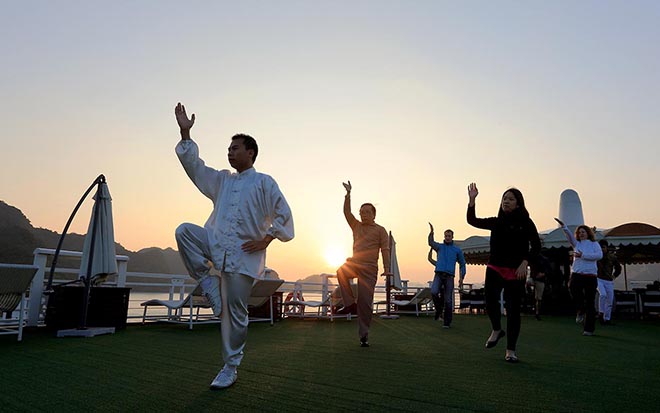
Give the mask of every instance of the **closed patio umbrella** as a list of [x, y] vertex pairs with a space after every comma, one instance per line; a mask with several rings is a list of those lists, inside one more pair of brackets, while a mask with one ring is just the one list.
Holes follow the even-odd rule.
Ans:
[[94, 198], [95, 202], [87, 233], [84, 242], [82, 260], [80, 271], [80, 276], [86, 278], [86, 282], [90, 282], [94, 285], [98, 284], [108, 276], [117, 273], [117, 267], [112, 210], [111, 198], [107, 183], [104, 181], [99, 183], [98, 189]]
[[[75, 215], [87, 195], [96, 187], [95, 201], [87, 233], [85, 238], [79, 280], [73, 282], [82, 281], [84, 285], [84, 291], [81, 316], [78, 329], [58, 331], [58, 337], [71, 336], [90, 336], [107, 333], [114, 333], [115, 328], [101, 328], [87, 329], [87, 315], [92, 284], [96, 284], [104, 279], [109, 275], [117, 273], [111, 198], [104, 175], [99, 175], [83, 195], [74, 209], [65, 226], [54, 255], [48, 282], [47, 293], [53, 293], [52, 287], [53, 277], [64, 238]], [[64, 285], [69, 283], [59, 284]]]
[[390, 315], [391, 288], [398, 290], [403, 289], [402, 285], [396, 250], [396, 243], [390, 231], [389, 235], [390, 257], [390, 274], [384, 274], [386, 278], [386, 314], [380, 316], [381, 318], [388, 319], [394, 319], [398, 318], [398, 315]]
[[111, 200], [105, 177], [101, 176], [98, 180], [98, 188], [94, 197], [95, 201], [90, 222], [84, 243], [82, 260], [80, 273], [85, 285], [85, 293], [83, 299], [83, 306], [79, 330], [87, 329], [87, 317], [91, 288], [93, 281], [104, 279], [111, 274], [116, 274], [117, 270]]

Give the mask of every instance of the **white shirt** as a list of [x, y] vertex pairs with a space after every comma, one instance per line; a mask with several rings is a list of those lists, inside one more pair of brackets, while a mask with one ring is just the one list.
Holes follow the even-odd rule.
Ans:
[[573, 256], [572, 272], [582, 274], [592, 275], [596, 276], [598, 272], [597, 267], [597, 261], [602, 259], [602, 250], [598, 242], [589, 240], [578, 241], [565, 224], [562, 228], [568, 240], [575, 252], [580, 251], [583, 255], [580, 257]]
[[213, 202], [214, 207], [212, 212], [204, 226], [207, 231], [210, 250], [214, 267], [225, 272], [236, 272], [256, 278], [262, 277], [264, 273], [266, 250], [249, 253], [242, 252], [241, 245], [246, 242], [262, 240], [267, 234], [284, 242], [291, 240], [294, 236], [294, 229], [291, 211], [287, 202], [274, 179], [266, 174], [259, 173], [252, 167], [239, 174], [226, 170], [218, 170], [205, 166], [204, 161], [199, 158], [199, 150], [197, 144], [191, 140], [181, 140], [176, 147], [176, 153], [186, 172], [198, 189]]

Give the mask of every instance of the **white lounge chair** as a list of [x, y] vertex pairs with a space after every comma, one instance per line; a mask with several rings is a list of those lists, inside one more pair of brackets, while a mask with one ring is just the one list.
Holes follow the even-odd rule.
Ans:
[[281, 285], [284, 283], [284, 280], [278, 279], [256, 279], [253, 285], [248, 305], [249, 308], [257, 308], [263, 306], [267, 301], [269, 305], [269, 318], [261, 317], [251, 317], [249, 322], [265, 321], [269, 321], [272, 326], [274, 323], [274, 313], [273, 296]]
[[[325, 298], [319, 301], [319, 300], [292, 299], [284, 302], [284, 315], [288, 317], [296, 317], [303, 318], [307, 317], [318, 318], [324, 318], [332, 312], [332, 298], [330, 294], [327, 294]], [[316, 314], [306, 314], [306, 308], [310, 307], [316, 308]], [[302, 291], [300, 291], [300, 296], [295, 289], [294, 291], [293, 297], [302, 297]]]
[[[159, 321], [182, 324], [187, 324], [189, 329], [192, 330], [193, 324], [212, 323], [218, 323], [219, 319], [213, 317], [212, 314], [199, 314], [200, 309], [211, 308], [211, 305], [203, 295], [201, 286], [196, 286], [190, 294], [185, 295], [185, 279], [179, 278], [173, 278], [169, 294], [169, 299], [165, 300], [159, 299], [153, 299], [140, 303], [144, 308], [142, 323], [144, 324], [146, 320]], [[147, 316], [147, 311], [149, 307], [167, 307], [167, 315], [157, 315]], [[179, 299], [173, 299], [178, 292]]]
[[[17, 341], [22, 341], [23, 329], [25, 323], [26, 301], [26, 293], [39, 267], [28, 265], [14, 265], [9, 266], [0, 264], [0, 335], [17, 334]], [[18, 306], [18, 314], [15, 318], [13, 314]], [[35, 302], [31, 305], [40, 305]]]
[[[429, 312], [432, 301], [432, 297], [430, 288], [422, 288], [413, 296], [409, 299], [401, 300], [391, 299], [389, 304], [399, 307], [409, 306], [414, 305], [415, 309], [414, 313], [419, 317], [420, 312]], [[379, 301], [375, 303], [376, 305], [376, 313], [378, 310], [378, 305], [386, 305], [388, 301]], [[412, 313], [412, 311], [403, 311], [399, 309], [394, 313]]]
[[[308, 300], [294, 299], [284, 302], [285, 308], [284, 315], [288, 317], [329, 319], [332, 321], [336, 318], [345, 318], [350, 321], [351, 317], [351, 314], [335, 314], [333, 310], [335, 304], [332, 292], [327, 294], [320, 300]], [[302, 297], [302, 286], [298, 284], [294, 288], [293, 297]], [[316, 308], [316, 313], [308, 312], [305, 309], [309, 307]]]
[[[140, 304], [144, 309], [142, 321], [143, 325], [147, 320], [186, 324], [191, 331], [194, 324], [220, 323], [220, 319], [208, 313], [200, 314], [200, 309], [212, 308], [210, 304], [204, 295], [201, 286], [195, 287], [193, 291], [184, 297], [185, 293], [185, 279], [175, 277], [172, 281], [168, 300], [156, 299], [149, 300]], [[262, 306], [266, 301], [270, 301], [270, 318], [257, 317], [251, 318], [250, 322], [263, 321], [269, 321], [273, 324], [274, 318], [272, 296], [284, 281], [277, 279], [257, 279], [254, 283], [248, 305], [251, 308]], [[161, 315], [147, 316], [147, 308], [159, 306], [168, 308], [168, 315]], [[173, 299], [178, 292], [179, 299]]]

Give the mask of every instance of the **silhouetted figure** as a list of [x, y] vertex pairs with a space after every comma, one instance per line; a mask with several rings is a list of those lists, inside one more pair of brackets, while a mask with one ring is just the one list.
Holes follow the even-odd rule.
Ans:
[[[476, 206], [475, 202], [479, 192], [475, 183], [471, 183], [468, 187], [469, 202], [467, 210], [467, 222], [474, 227], [491, 230], [490, 245], [490, 255], [486, 271], [485, 282], [486, 305], [492, 328], [492, 332], [486, 343], [486, 348], [493, 348], [503, 336], [508, 335], [505, 361], [517, 363], [516, 346], [521, 324], [520, 315], [522, 298], [529, 263], [533, 261], [539, 253], [541, 246], [537, 230], [525, 207], [523, 195], [517, 188], [511, 188], [505, 191], [502, 197], [498, 215], [490, 218], [477, 218], [475, 210]], [[503, 289], [507, 312], [507, 335], [501, 328], [500, 296]]]
[[614, 280], [620, 275], [622, 268], [615, 254], [609, 251], [609, 246], [607, 240], [601, 239], [599, 243], [603, 255], [602, 259], [597, 262], [598, 276], [598, 285], [597, 289], [599, 294], [599, 317], [601, 324], [606, 325], [611, 324], [611, 316], [614, 299]]
[[530, 265], [530, 277], [534, 288], [535, 308], [535, 318], [540, 321], [540, 311], [541, 307], [546, 284], [547, 278], [551, 272], [551, 267], [550, 262], [544, 255], [538, 255], [538, 256], [534, 263]]
[[[380, 250], [383, 260], [384, 274], [389, 274], [390, 270], [389, 239], [387, 232], [383, 227], [375, 223], [376, 209], [371, 203], [365, 203], [359, 209], [360, 221], [357, 220], [351, 211], [350, 196], [352, 188], [350, 181], [343, 183], [346, 193], [343, 208], [344, 215], [353, 233], [353, 256], [346, 261], [337, 271], [337, 275], [344, 307], [337, 312], [341, 314], [348, 314], [357, 310], [358, 320], [358, 333], [361, 347], [369, 347], [368, 336], [373, 310], [373, 297], [378, 274], [378, 258]], [[358, 278], [358, 296], [356, 301], [349, 282], [352, 278]]]
[[596, 314], [595, 303], [595, 298], [597, 287], [597, 261], [602, 258], [602, 251], [599, 245], [595, 240], [595, 235], [593, 229], [585, 225], [579, 225], [573, 234], [561, 220], [555, 218], [561, 227], [566, 237], [573, 249], [573, 260], [569, 282], [569, 288], [576, 310], [576, 323], [584, 324], [583, 335], [590, 336], [594, 335]]
[[439, 243], [434, 240], [434, 232], [433, 225], [429, 222], [430, 230], [428, 237], [428, 243], [432, 250], [437, 251], [437, 259], [435, 262], [435, 274], [431, 289], [435, 310], [435, 320], [438, 320], [443, 312], [443, 328], [450, 328], [453, 316], [454, 302], [454, 281], [456, 264], [459, 263], [460, 278], [459, 279], [459, 288], [462, 289], [464, 279], [466, 272], [466, 262], [461, 249], [453, 243], [454, 232], [450, 229], [445, 230], [443, 243]]
[[[181, 224], [176, 231], [176, 239], [182, 259], [190, 275], [199, 282], [212, 306], [214, 315], [221, 317], [222, 356], [225, 364], [211, 384], [211, 388], [223, 388], [231, 386], [237, 380], [237, 367], [241, 364], [248, 328], [248, 302], [254, 279], [263, 275], [267, 248], [274, 238], [287, 242], [295, 236], [291, 211], [275, 180], [269, 176], [258, 172], [253, 167], [258, 151], [257, 143], [251, 136], [241, 134], [233, 136], [228, 151], [228, 161], [237, 173], [210, 168], [200, 159], [198, 146], [190, 137], [190, 132], [195, 120], [195, 115], [188, 119], [184, 106], [179, 103], [174, 110], [182, 138], [176, 147], [176, 153], [187, 174], [199, 190], [214, 203], [213, 210], [203, 228], [189, 223]], [[209, 261], [221, 276], [211, 275]]]

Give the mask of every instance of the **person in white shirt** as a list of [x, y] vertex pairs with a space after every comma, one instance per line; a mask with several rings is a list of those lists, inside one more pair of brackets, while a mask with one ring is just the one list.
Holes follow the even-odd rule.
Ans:
[[[253, 166], [258, 153], [256, 141], [249, 135], [240, 134], [233, 136], [228, 151], [228, 161], [236, 173], [226, 170], [217, 170], [208, 166], [200, 159], [198, 146], [190, 137], [190, 131], [195, 121], [195, 114], [188, 118], [184, 107], [180, 102], [175, 109], [176, 119], [180, 128], [181, 140], [176, 147], [176, 153], [187, 174], [199, 190], [213, 202], [213, 211], [203, 227], [188, 223], [181, 224], [176, 230], [176, 240], [183, 261], [190, 275], [199, 282], [213, 309], [214, 316], [221, 316], [222, 357], [225, 365], [212, 382], [211, 389], [230, 387], [237, 380], [237, 368], [242, 360], [248, 325], [248, 301], [254, 280], [264, 275], [266, 249], [272, 240], [276, 238], [284, 242], [291, 240], [294, 236], [293, 218], [288, 204], [274, 179], [267, 175], [256, 172]], [[211, 265], [221, 276], [210, 274]]]
[[573, 261], [569, 283], [569, 289], [575, 305], [577, 314], [576, 319], [577, 324], [584, 323], [583, 335], [590, 336], [594, 335], [596, 315], [595, 300], [597, 286], [597, 263], [602, 257], [602, 251], [600, 245], [595, 240], [594, 230], [585, 225], [579, 225], [573, 234], [561, 220], [555, 218], [561, 227], [566, 237], [573, 249]]
[[611, 325], [611, 316], [614, 298], [614, 280], [620, 275], [622, 268], [615, 254], [610, 251], [608, 241], [602, 238], [599, 242], [604, 257], [597, 263], [598, 269], [599, 314], [599, 318], [602, 325]]

